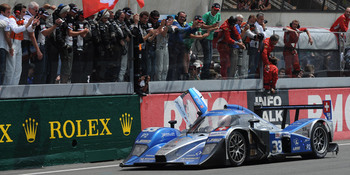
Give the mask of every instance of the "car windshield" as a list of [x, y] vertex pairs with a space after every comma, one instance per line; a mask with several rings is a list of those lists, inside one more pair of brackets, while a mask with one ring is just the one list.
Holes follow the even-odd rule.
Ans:
[[[189, 130], [188, 132], [193, 133], [209, 133], [213, 130], [220, 127], [231, 126], [243, 124], [245, 123], [248, 124], [248, 120], [253, 118], [252, 116], [248, 115], [220, 115], [218, 116], [208, 116], [201, 118], [198, 119], [195, 123]], [[243, 120], [245, 121], [247, 122], [243, 122]]]

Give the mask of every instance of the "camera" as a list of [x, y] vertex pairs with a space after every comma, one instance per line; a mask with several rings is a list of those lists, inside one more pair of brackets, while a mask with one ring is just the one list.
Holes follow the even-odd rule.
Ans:
[[264, 20], [264, 24], [267, 24], [269, 22], [266, 20]]
[[263, 33], [259, 33], [258, 35], [257, 33], [257, 37], [259, 40], [263, 40], [264, 38], [264, 34]]

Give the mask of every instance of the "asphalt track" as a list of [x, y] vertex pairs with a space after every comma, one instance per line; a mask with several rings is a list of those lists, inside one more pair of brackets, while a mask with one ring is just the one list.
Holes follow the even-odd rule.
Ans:
[[134, 167], [122, 168], [118, 166], [121, 161], [115, 161], [92, 163], [65, 165], [46, 167], [35, 169], [16, 170], [6, 171], [0, 171], [0, 175], [40, 175], [44, 174], [53, 175], [136, 175], [212, 175], [287, 175], [350, 175], [350, 140], [345, 141], [336, 141], [340, 146], [340, 151], [338, 155], [328, 153], [326, 157], [322, 159], [302, 159], [299, 156], [289, 157], [283, 160], [271, 160], [267, 162], [251, 163], [238, 167], [219, 167], [202, 169], [190, 167], [169, 167], [158, 169], [150, 169], [142, 167]]

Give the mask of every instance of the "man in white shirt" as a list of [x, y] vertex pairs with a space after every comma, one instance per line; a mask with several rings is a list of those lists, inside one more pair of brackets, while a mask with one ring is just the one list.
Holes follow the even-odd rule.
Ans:
[[[38, 45], [37, 40], [35, 37], [34, 32], [26, 31], [24, 33], [24, 38], [22, 42], [22, 54], [23, 58], [22, 67], [22, 76], [21, 74], [20, 84], [27, 84], [27, 78], [29, 66], [29, 63], [36, 59], [41, 60], [43, 56], [43, 55]], [[27, 23], [29, 19], [36, 16], [38, 12], [39, 8], [39, 4], [33, 1], [28, 4], [28, 6], [27, 11], [23, 17], [24, 19], [24, 25]], [[40, 24], [34, 24], [35, 26]], [[36, 52], [36, 57], [35, 55]]]
[[1, 4], [0, 7], [0, 21], [1, 25], [0, 32], [0, 85], [2, 85], [5, 72], [6, 64], [6, 58], [8, 55], [9, 54], [13, 56], [13, 53], [14, 51], [12, 47], [12, 43], [10, 37], [10, 31], [9, 20], [8, 18], [10, 14], [11, 7], [7, 4]]
[[23, 32], [27, 30], [33, 32], [33, 29], [31, 24], [33, 20], [33, 18], [29, 19], [27, 24], [24, 24], [24, 20], [23, 17], [25, 14], [26, 8], [25, 6], [21, 4], [17, 4], [13, 9], [14, 14], [9, 17], [9, 24], [11, 31], [10, 37], [13, 43], [14, 54], [6, 58], [6, 67], [4, 81], [3, 85], [18, 85], [19, 83], [20, 78], [22, 70], [22, 50], [21, 43], [23, 39]]
[[262, 50], [263, 42], [266, 37], [265, 30], [265, 24], [264, 13], [260, 12], [256, 15], [257, 20], [254, 25], [254, 32], [256, 35], [256, 37], [253, 41], [253, 38], [250, 42], [250, 50], [249, 56], [250, 54], [249, 61], [249, 77], [252, 78], [258, 78], [259, 73], [257, 72], [259, 64], [260, 56], [260, 50]]

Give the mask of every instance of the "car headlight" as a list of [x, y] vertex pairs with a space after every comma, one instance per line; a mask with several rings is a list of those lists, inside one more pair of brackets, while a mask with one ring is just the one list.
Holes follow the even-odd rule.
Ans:
[[149, 147], [146, 145], [135, 145], [135, 146], [132, 152], [132, 155], [139, 156]]
[[218, 143], [208, 143], [210, 144], [206, 144], [203, 150], [203, 154], [202, 152], [203, 155], [210, 154], [217, 144]]

